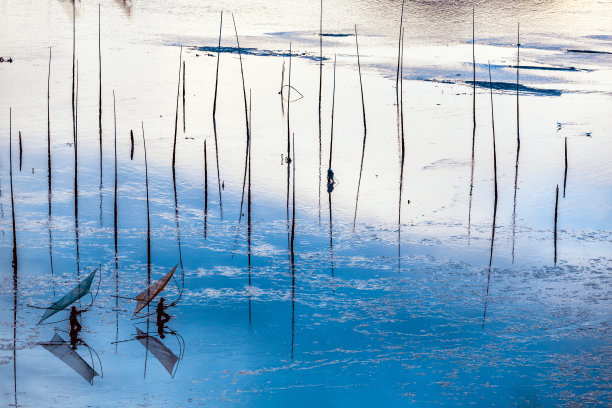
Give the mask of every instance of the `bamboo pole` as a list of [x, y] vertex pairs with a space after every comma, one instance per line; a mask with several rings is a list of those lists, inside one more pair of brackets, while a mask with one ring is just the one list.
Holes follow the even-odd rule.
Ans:
[[[118, 257], [118, 212], [117, 189], [118, 185], [117, 168], [117, 132], [116, 109], [116, 103], [115, 92], [113, 89], [113, 108], [114, 130], [114, 199], [113, 214], [114, 248], [115, 283], [115, 294], [118, 296], [119, 284]], [[116, 322], [116, 341], [118, 341], [119, 327], [118, 323], [119, 319], [119, 312], [118, 297], [115, 298]]]
[[78, 192], [78, 81], [79, 77], [78, 60], [76, 62], [76, 90], [74, 103], [75, 105], [74, 137], [74, 206], [75, 228], [76, 254], [77, 276], [80, 276], [80, 257], [79, 234], [78, 205], [78, 201], [79, 197]]
[[11, 201], [11, 207], [13, 239], [13, 255], [12, 259], [13, 275], [13, 292], [14, 296], [13, 315], [13, 366], [14, 388], [14, 398], [15, 406], [18, 406], [17, 397], [17, 371], [16, 366], [17, 362], [16, 355], [17, 345], [16, 347], [17, 324], [17, 311], [18, 301], [17, 297], [18, 289], [18, 265], [17, 250], [16, 229], [14, 203], [13, 175], [12, 156], [12, 108], [9, 108], [9, 166]]
[[475, 155], [476, 118], [476, 73], [475, 50], [475, 11], [473, 6], [472, 21], [472, 56], [473, 78], [473, 133], [472, 138], [471, 161], [470, 184], [468, 214], [468, 245], [470, 244], [471, 234], [471, 215], [473, 195], [474, 177]]
[[183, 72], [183, 79], [182, 100], [182, 105], [183, 111], [182, 109], [183, 117], [183, 133], [185, 133], [186, 129], [186, 113], [185, 109], [186, 103], [186, 91], [185, 78], [186, 72], [185, 61], [184, 59], [182, 64]]
[[248, 106], [246, 96], [246, 91], [243, 68], [240, 45], [237, 31], [235, 21], [233, 14], [232, 15], [233, 24], [234, 26], [236, 39], [239, 56], [243, 92], [244, 106], [246, 130], [246, 144], [244, 173], [243, 180], [241, 200], [239, 220], [239, 225], [241, 221], [244, 199], [245, 188], [247, 176], [247, 169], [248, 165], [247, 161], [249, 156], [250, 132], [248, 112]]
[[287, 231], [288, 245], [290, 246], [289, 204], [290, 200], [290, 186], [291, 160], [290, 121], [290, 112], [291, 90], [291, 82], [292, 60], [292, 46], [290, 42], [289, 47], [289, 61], [288, 84], [287, 113], [287, 153], [286, 157], [287, 165], [287, 179], [286, 202], [286, 209]]
[[332, 193], [334, 186], [334, 179], [332, 167], [333, 139], [335, 104], [336, 72], [336, 54], [334, 57], [333, 79], [332, 98], [331, 122], [330, 141], [330, 146], [329, 163], [327, 175], [327, 188], [328, 196], [329, 218], [329, 229], [330, 251], [330, 262], [332, 279], [334, 276], [334, 262], [333, 239], [333, 228], [332, 205]]
[[399, 187], [398, 210], [398, 272], [401, 272], [401, 216], [403, 184], [403, 179], [405, 159], [405, 148], [404, 125], [403, 93], [403, 74], [404, 40], [404, 28], [402, 28], [401, 40], [400, 47], [401, 45], [400, 58], [400, 69], [399, 76], [400, 80], [399, 84], [400, 88], [399, 111], [400, 131], [401, 138], [400, 149], [400, 170]]
[[99, 188], [100, 204], [100, 219], [102, 219], [102, 199], [103, 177], [103, 152], [102, 125], [102, 76], [101, 53], [101, 14], [100, 3], [99, 6], [98, 33], [99, 67], [99, 110], [98, 114], [99, 118], [99, 153], [100, 175], [100, 184]]
[[322, 46], [322, 40], [323, 36], [322, 29], [323, 1], [324, 0], [320, 0], [320, 22], [319, 43], [320, 47], [319, 66], [319, 83], [318, 116], [318, 124], [319, 146], [319, 183], [318, 194], [319, 226], [321, 221], [321, 193], [322, 171], [322, 118], [321, 114], [322, 96], [322, 67], [323, 63]]
[[334, 57], [333, 82], [332, 101], [331, 122], [330, 143], [330, 147], [328, 169], [327, 180], [328, 188], [328, 192], [332, 193], [330, 192], [330, 186], [333, 191], [334, 178], [332, 168], [333, 146], [334, 121], [335, 103], [336, 74], [336, 73], [336, 54]]
[[219, 200], [221, 220], [223, 218], [222, 200], [219, 159], [218, 140], [216, 122], [216, 115], [217, 97], [218, 89], [219, 67], [220, 57], [221, 39], [222, 29], [223, 15], [223, 11], [221, 11], [219, 37], [217, 55], [217, 61], [215, 81], [215, 85], [213, 107], [212, 118], [213, 116], [213, 127], [215, 143], [216, 164], [218, 181], [218, 186]]
[[22, 142], [22, 138], [21, 131], [18, 132], [19, 146], [19, 170], [21, 173], [22, 169], [22, 159], [23, 153]]
[[53, 248], [51, 224], [52, 208], [52, 170], [51, 147], [50, 113], [50, 83], [51, 67], [52, 51], [50, 46], [49, 48], [48, 86], [47, 99], [47, 142], [48, 164], [48, 218], [47, 222], [49, 241], [49, 253], [51, 274], [54, 275], [53, 262]]
[[[251, 138], [249, 138], [248, 147], [248, 182], [247, 205], [247, 245], [248, 267], [248, 284], [250, 289], [251, 284], [252, 264], [252, 253], [251, 249], [252, 231], [252, 216], [251, 211], [252, 207], [251, 194], [251, 183], [252, 179], [251, 174]], [[252, 107], [251, 90], [249, 93], [249, 123], [252, 127]], [[252, 320], [251, 305], [251, 293], [249, 289], [248, 301], [249, 309], [249, 328], [251, 325]], [[252, 135], [250, 128], [248, 133]]]
[[176, 152], [177, 135], [178, 127], [178, 123], [179, 101], [180, 93], [181, 73], [182, 51], [182, 46], [180, 47], [179, 68], [178, 73], [177, 94], [176, 107], [175, 122], [174, 139], [173, 146], [172, 167], [173, 175], [175, 174]]
[[493, 146], [494, 181], [494, 204], [492, 225], [491, 236], [490, 253], [487, 278], [487, 284], [485, 298], [485, 303], [483, 315], [483, 321], [482, 326], [484, 330], [488, 302], [488, 298], [492, 268], [496, 223], [496, 218], [498, 199], [497, 171], [496, 152], [496, 143], [494, 121], [493, 93], [491, 76], [490, 63], [489, 61], [489, 76], [490, 90], [491, 110], [492, 124]]
[[517, 201], [518, 179], [519, 166], [520, 144], [520, 132], [519, 109], [519, 75], [520, 53], [520, 22], [517, 27], [517, 60], [516, 83], [516, 104], [517, 116], [516, 120], [517, 136], [517, 144], [515, 166], [514, 191], [513, 203], [512, 226], [512, 262], [514, 265], [515, 255], [516, 225], [516, 213]]
[[151, 267], [151, 239], [150, 234], [151, 230], [150, 225], [150, 216], [149, 193], [148, 170], [147, 156], [145, 135], [143, 122], [141, 122], [142, 134], [144, 156], [145, 172], [146, 201], [147, 221], [147, 279], [150, 283]]
[[355, 229], [360, 189], [360, 185], [362, 177], [363, 166], [365, 153], [366, 141], [367, 133], [366, 116], [363, 87], [362, 80], [360, 64], [360, 59], [358, 41], [357, 29], [357, 25], [355, 25], [355, 35], [358, 67], [361, 97], [363, 116], [363, 126], [364, 130], [361, 159], [359, 176], [356, 197], [354, 216], [353, 223], [353, 230]]
[[16, 274], [17, 268], [17, 253], [16, 230], [15, 216], [14, 205], [14, 199], [13, 176], [12, 153], [12, 108], [9, 108], [9, 170], [11, 202], [12, 232], [13, 230], [13, 253], [12, 266]]

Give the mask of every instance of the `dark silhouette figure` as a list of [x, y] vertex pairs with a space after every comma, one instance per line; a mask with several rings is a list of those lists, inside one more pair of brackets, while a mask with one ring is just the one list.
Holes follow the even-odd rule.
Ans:
[[69, 333], [70, 337], [70, 343], [73, 350], [76, 350], [78, 344], [85, 344], [83, 340], [80, 338], [78, 336], [80, 329], [78, 330], [73, 330], [72, 327]]
[[165, 338], [164, 332], [165, 324], [170, 320], [170, 316], [164, 311], [167, 306], [164, 305], [164, 298], [161, 298], [159, 302], [156, 310], [157, 316], [157, 321], [158, 333], [161, 339]]
[[82, 328], [81, 324], [78, 321], [77, 317], [82, 313], [83, 313], [83, 310], [77, 310], [75, 306], [72, 306], [69, 319], [70, 325], [70, 329], [71, 333], [74, 331], [78, 334]]
[[327, 174], [327, 189], [328, 193], [331, 193], [333, 190], [336, 183], [334, 177], [334, 173], [332, 169], [328, 169]]

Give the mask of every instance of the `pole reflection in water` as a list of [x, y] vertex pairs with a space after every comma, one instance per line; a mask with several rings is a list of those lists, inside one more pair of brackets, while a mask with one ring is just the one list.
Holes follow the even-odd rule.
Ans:
[[218, 90], [219, 66], [220, 61], [221, 43], [222, 26], [223, 18], [223, 11], [221, 11], [220, 18], [219, 36], [217, 52], [217, 59], [215, 81], [214, 96], [212, 116], [215, 145], [216, 165], [217, 171], [220, 213], [221, 219], [223, 219], [223, 212], [222, 199], [221, 186], [220, 173], [219, 156], [218, 139], [216, 117], [217, 98]]
[[77, 59], [76, 66], [76, 91], [74, 105], [75, 103], [74, 141], [73, 139], [74, 147], [74, 208], [75, 230], [76, 258], [77, 276], [80, 276], [80, 257], [79, 234], [79, 223], [78, 214], [79, 212], [78, 207], [79, 203], [78, 201], [79, 197], [78, 188], [78, 80], [79, 76], [78, 61]]
[[520, 64], [519, 66], [520, 58], [520, 23], [517, 28], [517, 59], [516, 82], [516, 110], [517, 114], [516, 118], [517, 136], [517, 142], [515, 166], [514, 189], [512, 223], [512, 263], [514, 263], [515, 255], [516, 220], [517, 195], [518, 183], [519, 162], [520, 146], [520, 133], [519, 110], [519, 74]]
[[[47, 220], [48, 238], [50, 269], [52, 277], [54, 276], [53, 261], [53, 251], [52, 228], [52, 169], [51, 146], [50, 110], [50, 84], [52, 51], [50, 46], [49, 48], [49, 63], [48, 67], [47, 96], [47, 158], [48, 170], [47, 174], [48, 178], [48, 191], [47, 195], [48, 203], [48, 216]], [[55, 283], [53, 283], [53, 287], [55, 287]]]
[[332, 206], [332, 198], [331, 194], [335, 185], [335, 180], [334, 173], [332, 169], [333, 145], [334, 122], [336, 79], [336, 56], [334, 56], [333, 81], [332, 99], [331, 122], [330, 143], [329, 164], [328, 162], [327, 181], [328, 202], [329, 210], [329, 231], [330, 253], [331, 276], [334, 277], [334, 262], [333, 239], [333, 229]]
[[472, 146], [471, 151], [470, 187], [469, 192], [468, 217], [468, 246], [471, 241], [471, 223], [472, 207], [473, 195], [474, 177], [475, 155], [476, 118], [476, 73], [475, 50], [475, 10], [473, 7], [472, 12], [472, 57], [473, 79], [472, 89], [473, 97], [473, 104], [472, 108], [473, 118]]
[[[251, 257], [251, 237], [252, 229], [251, 206], [251, 159], [252, 153], [251, 149], [252, 129], [249, 129], [249, 137], [247, 142], [248, 146], [248, 164], [247, 162], [248, 170], [247, 212], [247, 245], [248, 267], [248, 282], [249, 290], [248, 299], [249, 305], [248, 309], [249, 321], [249, 327], [251, 327], [251, 316], [252, 318], [251, 309], [251, 272], [252, 268]], [[252, 127], [252, 109], [251, 90], [249, 93], [249, 127]]]
[[[490, 246], [490, 252], [487, 277], [487, 282], [483, 315], [482, 328], [485, 326], [489, 292], [493, 258], [494, 244], [495, 239], [496, 219], [498, 199], [497, 165], [496, 154], [496, 146], [495, 133], [494, 118], [493, 95], [493, 89], [491, 85], [490, 90], [491, 111], [492, 121], [492, 129], [493, 151], [494, 179], [494, 202]], [[489, 65], [489, 81], [491, 84], [491, 77], [490, 62]]]
[[291, 230], [290, 253], [291, 265], [292, 287], [291, 299], [292, 305], [291, 337], [291, 359], [293, 359], [294, 354], [295, 320], [295, 262], [294, 249], [295, 227], [295, 161], [296, 157], [295, 142], [295, 136], [293, 133], [293, 154], [294, 156], [292, 162], [293, 177], [292, 196], [292, 221]]
[[115, 93], [113, 89], [113, 107], [114, 129], [114, 208], [113, 215], [114, 213], [113, 222], [114, 249], [115, 283], [115, 298], [116, 328], [115, 341], [118, 341], [119, 329], [119, 302], [118, 304], [119, 296], [119, 282], [118, 259], [118, 203], [117, 190], [118, 184], [117, 169], [117, 131]]
[[12, 257], [13, 279], [13, 342], [12, 346], [13, 356], [13, 369], [14, 391], [14, 403], [16, 407], [18, 406], [17, 395], [17, 344], [17, 319], [18, 297], [18, 269], [17, 246], [14, 197], [13, 180], [12, 142], [12, 108], [9, 108], [9, 167], [10, 189], [11, 207], [12, 229]]

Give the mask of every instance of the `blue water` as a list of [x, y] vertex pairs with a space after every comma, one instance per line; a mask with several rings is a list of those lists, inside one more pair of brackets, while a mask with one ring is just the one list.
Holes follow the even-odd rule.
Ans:
[[[398, 178], [395, 108], [396, 20], [398, 5], [330, 3], [324, 29], [323, 177], [328, 163], [333, 53], [339, 60], [333, 168], [340, 182], [329, 198], [324, 185], [318, 198], [318, 5], [235, 3], [218, 5], [111, 2], [103, 4], [103, 177], [100, 191], [97, 101], [97, 6], [85, 1], [78, 8], [79, 102], [79, 256], [77, 268], [70, 89], [72, 55], [71, 4], [56, 1], [40, 9], [31, 1], [12, 9], [6, 43], [15, 63], [0, 68], [0, 158], [1, 205], [0, 238], [0, 403], [27, 407], [206, 406], [489, 406], [607, 406], [611, 404], [611, 204], [609, 61], [605, 54], [567, 51], [606, 49], [608, 2], [590, 11], [593, 28], [566, 28], [577, 4], [532, 5], [533, 15], [525, 16], [524, 60], [521, 74], [521, 151], [515, 232], [512, 227], [515, 160], [515, 21], [523, 13], [508, 6], [480, 4], [480, 39], [477, 46], [477, 141], [471, 229], [467, 226], [472, 130], [471, 5], [411, 3], [408, 18], [405, 79], [407, 154], [400, 235], [397, 222]], [[155, 321], [133, 316], [134, 297], [147, 287], [146, 200], [141, 120], [147, 136], [151, 234], [151, 282], [179, 263], [175, 278], [163, 292], [171, 318], [164, 343], [175, 355], [185, 351], [173, 377], [134, 337], [137, 328], [157, 336]], [[82, 317], [82, 344], [76, 351], [102, 375], [91, 385], [40, 345], [57, 333], [68, 339], [67, 311], [56, 314], [46, 325], [36, 325], [45, 308], [64, 294], [100, 264], [101, 274], [92, 285], [93, 305]], [[251, 268], [248, 264], [246, 203], [239, 223], [245, 144], [243, 96], [229, 8], [237, 15], [248, 89], [253, 95]], [[351, 24], [345, 21], [348, 14], [358, 20], [369, 133], [357, 222], [353, 229], [354, 201], [362, 138], [361, 107]], [[280, 107], [278, 89], [288, 83], [288, 41], [294, 53], [292, 84], [305, 98], [291, 105], [295, 175], [296, 199], [287, 201], [286, 132], [287, 106]], [[493, 203], [489, 91], [484, 58], [492, 60], [500, 192], [491, 269], [489, 265]], [[211, 114], [220, 6], [225, 8], [218, 120], [223, 217], [220, 210]], [[182, 109], [179, 102], [175, 206], [171, 161], [176, 103], [177, 44], [183, 44], [187, 67], [187, 130], [182, 133]], [[46, 120], [47, 42], [53, 45], [51, 92], [52, 214], [48, 221]], [[558, 263], [553, 262], [553, 218], [555, 185], [563, 185], [563, 144], [566, 136], [570, 147], [567, 195], [560, 197]], [[8, 106], [12, 107], [14, 204], [18, 261], [16, 270], [11, 265], [13, 246], [9, 176]], [[114, 126], [112, 89], [117, 93], [117, 271], [114, 247]], [[208, 216], [204, 238], [203, 138], [208, 144]], [[295, 209], [294, 263], [290, 258], [289, 243], [293, 205]], [[446, 34], [439, 26], [444, 19], [465, 24]], [[20, 172], [17, 133], [23, 131], [23, 168]], [[131, 161], [129, 131], [134, 129], [135, 153]], [[32, 24], [32, 35], [17, 36], [18, 30]], [[92, 297], [87, 295], [76, 306], [86, 308]], [[496, 15], [506, 32], [496, 34]]]

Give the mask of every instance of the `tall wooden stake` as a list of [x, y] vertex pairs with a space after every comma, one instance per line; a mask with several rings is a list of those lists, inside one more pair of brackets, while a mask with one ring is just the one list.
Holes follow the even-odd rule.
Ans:
[[514, 191], [512, 223], [512, 263], [514, 263], [515, 255], [516, 220], [517, 195], [518, 185], [519, 158], [520, 152], [520, 133], [519, 110], [519, 79], [520, 47], [520, 22], [517, 28], [517, 70], [516, 75], [517, 79], [516, 88], [516, 101], [517, 119], [516, 123], [517, 133], [517, 145], [515, 165]]
[[484, 328], [486, 319], [486, 315], [488, 303], [488, 297], [490, 285], [490, 280], [492, 268], [495, 235], [496, 223], [496, 216], [498, 200], [497, 170], [496, 153], [496, 143], [494, 121], [494, 116], [493, 97], [490, 65], [489, 61], [489, 71], [490, 93], [491, 107], [492, 125], [493, 147], [494, 180], [494, 205], [491, 236], [490, 254], [488, 270], [487, 283], [485, 298], [485, 302], [482, 327]]
[[322, 67], [323, 63], [322, 46], [322, 40], [323, 36], [322, 29], [323, 0], [320, 0], [320, 24], [319, 41], [320, 45], [319, 68], [319, 91], [318, 120], [319, 142], [319, 182], [318, 195], [319, 225], [321, 221], [321, 194], [322, 172], [322, 120], [321, 116], [322, 94]]
[[185, 63], [184, 59], [182, 64], [183, 72], [183, 86], [182, 93], [183, 121], [183, 133], [185, 133], [186, 129], [186, 114], [185, 110], [186, 102], [186, 94], [185, 96], [186, 90], [185, 79], [186, 71]]
[[473, 36], [472, 45], [472, 55], [473, 77], [473, 128], [471, 156], [471, 167], [470, 184], [469, 197], [468, 220], [468, 245], [470, 244], [471, 234], [471, 214], [473, 194], [474, 178], [475, 154], [476, 119], [476, 80], [475, 45], [475, 12], [473, 7], [472, 22], [472, 32]]
[[361, 95], [362, 106], [363, 116], [363, 122], [364, 132], [362, 150], [360, 169], [357, 189], [353, 225], [353, 230], [355, 229], [356, 219], [357, 214], [358, 204], [363, 167], [365, 151], [367, 134], [366, 117], [364, 97], [362, 81], [360, 63], [360, 59], [358, 43], [357, 31], [357, 27], [355, 24], [355, 37], [356, 43], [357, 57], [359, 76]]
[[99, 113], [99, 158], [100, 172], [99, 189], [100, 211], [100, 221], [102, 221], [102, 201], [103, 179], [103, 155], [102, 122], [102, 78], [101, 55], [101, 18], [100, 3], [99, 5], [98, 33], [99, 64]]
[[218, 189], [219, 197], [220, 213], [221, 219], [223, 219], [222, 198], [221, 187], [220, 172], [219, 159], [218, 138], [216, 124], [216, 111], [217, 101], [218, 85], [219, 71], [220, 53], [221, 35], [222, 31], [223, 11], [221, 11], [220, 24], [219, 37], [217, 55], [217, 63], [215, 81], [215, 85], [213, 107], [212, 118], [213, 116], [213, 125], [215, 144], [216, 163], [218, 180]]
[[173, 174], [175, 173], [176, 151], [177, 134], [178, 128], [178, 123], [179, 101], [180, 93], [181, 73], [182, 51], [182, 45], [180, 48], [179, 69], [178, 72], [177, 97], [176, 104], [175, 127], [174, 134], [173, 151], [172, 162], [172, 168]]
[[49, 60], [48, 81], [47, 104], [47, 142], [48, 164], [48, 222], [49, 248], [50, 266], [52, 277], [54, 273], [53, 266], [53, 254], [52, 231], [51, 227], [52, 205], [52, 171], [51, 148], [50, 115], [50, 85], [51, 63], [52, 54], [51, 47], [49, 47]]

